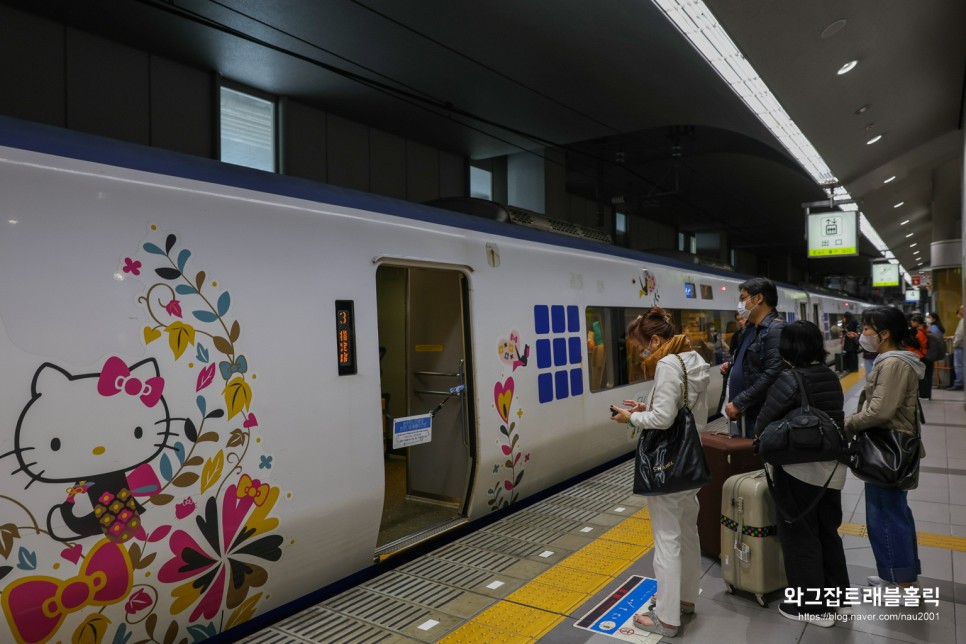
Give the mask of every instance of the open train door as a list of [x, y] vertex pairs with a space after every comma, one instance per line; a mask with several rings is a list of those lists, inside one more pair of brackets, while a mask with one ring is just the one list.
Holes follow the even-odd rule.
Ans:
[[376, 270], [383, 401], [386, 478], [385, 502], [376, 555], [385, 557], [463, 523], [473, 470], [472, 397], [467, 278], [461, 270], [420, 266], [382, 265]]

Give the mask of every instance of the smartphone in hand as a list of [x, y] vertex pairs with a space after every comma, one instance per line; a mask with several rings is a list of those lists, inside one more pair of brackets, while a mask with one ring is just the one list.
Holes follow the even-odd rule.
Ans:
[[610, 407], [611, 415], [612, 418], [617, 416], [618, 414], [618, 410], [615, 406], [611, 405]]

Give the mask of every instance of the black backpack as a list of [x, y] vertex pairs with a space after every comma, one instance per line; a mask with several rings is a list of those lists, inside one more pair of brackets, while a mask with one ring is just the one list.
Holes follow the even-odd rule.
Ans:
[[755, 442], [755, 450], [765, 462], [774, 465], [783, 465], [837, 460], [843, 452], [847, 442], [841, 429], [829, 415], [821, 410], [810, 406], [802, 376], [796, 369], [791, 369], [792, 373], [797, 382], [801, 398], [801, 406], [790, 411], [782, 418], [769, 423]]
[[931, 361], [936, 362], [942, 361], [946, 356], [946, 345], [945, 340], [940, 333], [930, 333], [926, 333], [927, 339], [927, 345], [925, 358]]

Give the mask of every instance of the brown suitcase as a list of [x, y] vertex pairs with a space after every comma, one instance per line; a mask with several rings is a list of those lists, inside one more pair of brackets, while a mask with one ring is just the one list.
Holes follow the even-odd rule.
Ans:
[[722, 489], [726, 480], [733, 475], [762, 469], [763, 464], [759, 456], [753, 452], [753, 439], [733, 436], [723, 432], [707, 432], [700, 435], [704, 452], [711, 473], [711, 481], [699, 490], [697, 495], [700, 506], [698, 518], [698, 528], [701, 553], [719, 559], [721, 551], [721, 519]]

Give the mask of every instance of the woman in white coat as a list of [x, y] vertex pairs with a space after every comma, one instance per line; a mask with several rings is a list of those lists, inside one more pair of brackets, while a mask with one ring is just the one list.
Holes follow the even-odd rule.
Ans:
[[[693, 350], [686, 335], [675, 335], [671, 316], [661, 307], [653, 307], [630, 323], [626, 334], [645, 347], [643, 367], [645, 380], [654, 380], [650, 402], [646, 404], [630, 400], [622, 401], [629, 409], [614, 408], [613, 420], [644, 431], [660, 431], [671, 427], [681, 407], [686, 404], [690, 407], [699, 430], [705, 425], [707, 417], [706, 393], [710, 380], [709, 366], [701, 356]], [[695, 490], [647, 497], [655, 544], [654, 566], [657, 583], [657, 604], [633, 618], [637, 628], [672, 638], [679, 633], [682, 614], [692, 614], [699, 590], [701, 563], [697, 528], [698, 502]], [[685, 387], [682, 361], [687, 373], [687, 400], [684, 399]]]

